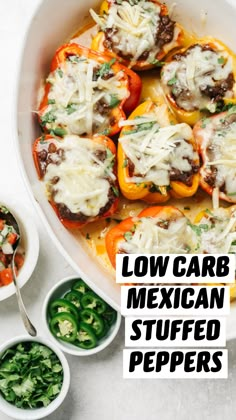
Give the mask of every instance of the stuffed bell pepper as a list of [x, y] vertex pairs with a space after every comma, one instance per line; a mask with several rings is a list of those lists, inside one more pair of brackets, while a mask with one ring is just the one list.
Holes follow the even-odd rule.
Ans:
[[106, 236], [106, 249], [112, 265], [115, 267], [116, 263], [116, 254], [169, 254], [173, 253], [175, 254], [194, 253], [199, 247], [199, 240], [198, 236], [192, 228], [188, 220], [180, 210], [172, 206], [156, 206], [145, 209], [135, 217], [131, 217], [124, 220], [119, 224], [110, 230]]
[[[220, 208], [213, 210], [205, 209], [207, 210], [202, 211], [196, 216], [195, 223], [195, 229], [198, 234], [201, 238], [201, 253], [207, 254], [208, 253], [217, 254], [221, 254], [236, 253], [236, 206], [232, 206], [228, 208]], [[230, 294], [231, 300], [236, 299], [236, 286], [234, 283], [230, 288]]]
[[196, 193], [199, 182], [199, 159], [192, 133], [192, 129], [185, 123], [178, 124], [165, 103], [157, 105], [150, 101], [141, 104], [131, 115], [127, 121], [120, 122], [123, 127], [119, 137], [118, 148], [118, 176], [120, 188], [123, 195], [130, 200], [135, 200], [140, 199], [152, 203], [159, 203], [167, 201], [171, 196], [176, 198], [189, 197]]
[[141, 79], [131, 70], [126, 68], [110, 57], [97, 53], [79, 45], [71, 43], [63, 46], [58, 49], [52, 61], [51, 70], [46, 82], [43, 98], [39, 107], [39, 118], [41, 126], [44, 131], [58, 136], [63, 136], [67, 134], [88, 135], [95, 133], [113, 135], [120, 131], [118, 123], [120, 120], [125, 119], [125, 113], [129, 113], [137, 106], [141, 91]]
[[92, 41], [91, 48], [101, 52], [107, 52], [116, 57], [119, 57], [127, 65], [137, 70], [145, 70], [156, 66], [161, 65], [160, 60], [171, 50], [182, 45], [183, 32], [180, 26], [170, 19], [167, 7], [156, 0], [104, 0], [100, 9], [100, 15], [98, 15], [92, 10], [90, 11], [93, 18], [98, 25], [99, 31]]
[[222, 42], [209, 38], [205, 38], [192, 45], [177, 52], [171, 55], [168, 59], [162, 70], [161, 77], [163, 88], [170, 105], [179, 120], [193, 125], [198, 121], [205, 112], [210, 113], [215, 113], [219, 105], [226, 101], [234, 99], [236, 95], [236, 87], [235, 83], [236, 77], [236, 65], [235, 56]]
[[236, 203], [236, 106], [234, 106], [226, 112], [199, 121], [195, 126], [193, 131], [199, 150], [202, 160], [202, 166], [200, 172], [200, 185], [208, 194], [212, 195], [214, 190], [217, 188], [219, 192], [219, 198], [232, 203]]
[[50, 135], [39, 137], [35, 142], [33, 148], [33, 155], [36, 168], [40, 179], [44, 182], [48, 199], [63, 225], [68, 228], [80, 228], [86, 224], [97, 219], [110, 216], [117, 209], [119, 192], [116, 174], [116, 148], [112, 140], [104, 136], [94, 136], [90, 138], [84, 138], [73, 135], [66, 136], [62, 139], [54, 137]]

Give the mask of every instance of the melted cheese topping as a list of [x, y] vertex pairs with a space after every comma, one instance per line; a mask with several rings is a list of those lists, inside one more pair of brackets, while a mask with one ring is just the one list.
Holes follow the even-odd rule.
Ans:
[[[144, 52], [149, 52], [148, 59], [150, 62], [154, 60], [160, 49], [157, 44], [156, 36], [158, 31], [161, 10], [160, 6], [152, 2], [144, 0], [136, 2], [122, 1], [117, 4], [113, 2], [110, 5], [108, 13], [102, 16], [98, 16], [92, 9], [90, 12], [93, 18], [103, 31], [113, 30], [114, 34], [112, 36], [113, 47], [116, 52], [128, 57], [130, 59], [135, 63]], [[174, 40], [177, 39], [179, 32], [176, 27], [174, 35]]]
[[134, 165], [134, 176], [128, 178], [126, 182], [132, 182], [136, 183], [145, 182], [151, 182], [158, 186], [170, 185], [170, 170], [173, 168], [181, 172], [188, 172], [192, 170], [191, 161], [198, 159], [197, 152], [194, 152], [192, 144], [187, 141], [192, 139], [192, 130], [186, 123], [164, 127], [160, 127], [156, 120], [154, 115], [152, 119], [150, 114], [147, 118], [138, 118], [132, 121], [127, 120], [127, 125], [131, 126], [135, 123], [136, 131], [131, 129], [131, 134], [128, 133], [120, 137], [119, 141], [121, 144], [125, 154], [131, 161]]
[[[109, 122], [112, 108], [125, 98], [129, 97], [129, 92], [124, 79], [123, 71], [114, 74], [110, 68], [109, 64], [101, 65], [94, 60], [73, 56], [62, 64], [60, 68], [50, 74], [47, 81], [52, 85], [48, 96], [49, 104], [41, 118], [43, 122], [48, 130], [54, 130], [59, 127], [65, 129], [67, 134], [90, 134], [95, 131], [100, 132], [105, 131], [110, 124]], [[104, 65], [110, 77], [106, 80], [102, 76]], [[104, 108], [100, 104], [105, 104]]]
[[[49, 154], [51, 161], [46, 168], [44, 179], [49, 199], [53, 197], [54, 202], [58, 204], [64, 204], [73, 213], [83, 213], [84, 215], [93, 217], [98, 215], [101, 208], [105, 206], [109, 200], [108, 195], [111, 187], [110, 182], [114, 182], [116, 178], [112, 171], [114, 160], [114, 155], [103, 145], [101, 145], [92, 140], [75, 136], [65, 136], [64, 140], [60, 141], [55, 139], [51, 140], [57, 147], [57, 149], [63, 149], [63, 154], [61, 159], [57, 152]], [[38, 153], [45, 148], [45, 144], [49, 141], [39, 144]], [[98, 157], [100, 152], [106, 156], [102, 162]], [[57, 182], [54, 182], [55, 178], [59, 178]]]
[[[198, 45], [193, 47], [188, 49], [187, 54], [183, 55], [180, 60], [174, 60], [164, 66], [162, 74], [162, 80], [174, 96], [175, 100], [179, 107], [187, 111], [192, 111], [195, 109], [207, 109], [211, 112], [215, 112], [216, 108], [216, 104], [209, 97], [201, 92], [208, 87], [214, 87], [218, 81], [226, 80], [232, 71], [232, 59], [227, 52], [223, 50], [218, 52], [209, 50], [204, 50]], [[224, 96], [230, 98], [233, 96], [233, 92], [228, 90]]]
[[220, 208], [215, 210], [207, 217], [203, 217], [201, 221], [198, 225], [201, 231], [201, 250], [198, 252], [216, 254], [220, 253], [225, 254], [232, 253], [236, 253], [236, 209], [230, 214], [230, 210]]
[[[125, 241], [121, 241], [119, 244], [119, 250], [126, 253], [133, 254], [137, 253], [138, 254], [172, 254], [174, 253], [179, 254], [193, 252], [198, 246], [198, 240], [188, 223], [188, 219], [183, 216], [178, 218], [175, 220], [164, 220], [160, 218], [140, 218], [136, 224], [135, 222], [135, 228], [134, 232], [127, 232], [125, 235]], [[158, 223], [165, 224], [166, 222], [166, 229], [158, 225]]]
[[[217, 169], [215, 181], [215, 187], [224, 187], [225, 194], [229, 196], [232, 200], [236, 200], [236, 117], [235, 107], [226, 114], [225, 120], [221, 116], [211, 121], [210, 119], [206, 120], [204, 130], [200, 130], [203, 137], [203, 146], [206, 150], [206, 159], [202, 172], [210, 170], [213, 170], [213, 167]], [[235, 120], [231, 123], [227, 124], [227, 118], [234, 114], [235, 116]]]

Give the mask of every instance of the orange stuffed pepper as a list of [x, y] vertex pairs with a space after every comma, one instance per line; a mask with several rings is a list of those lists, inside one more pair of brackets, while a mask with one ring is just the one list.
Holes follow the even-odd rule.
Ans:
[[199, 182], [199, 159], [191, 128], [186, 124], [177, 124], [175, 118], [170, 112], [166, 104], [161, 102], [157, 105], [150, 101], [147, 101], [140, 105], [131, 115], [127, 121], [121, 123], [123, 128], [120, 134], [118, 145], [118, 176], [120, 188], [123, 195], [130, 200], [135, 200], [140, 199], [152, 203], [159, 203], [167, 201], [171, 196], [177, 198], [189, 197], [195, 194], [197, 190]]
[[39, 121], [44, 131], [61, 137], [67, 134], [86, 135], [90, 135], [94, 133], [98, 133], [106, 135], [113, 135], [120, 131], [118, 123], [126, 117], [137, 105], [139, 101], [141, 90], [141, 81], [138, 75], [120, 64], [114, 59], [105, 55], [97, 53], [79, 45], [71, 43], [64, 45], [58, 49], [52, 61], [51, 70], [46, 82], [43, 98], [39, 107]]
[[109, 53], [113, 56], [121, 59], [126, 65], [139, 71], [149, 69], [162, 64], [160, 61], [171, 50], [182, 45], [183, 41], [183, 32], [181, 27], [176, 23], [170, 19], [167, 6], [156, 0], [128, 0], [106, 0], [102, 2], [99, 16], [91, 9], [91, 15], [99, 27], [99, 32], [94, 38], [92, 42], [91, 48], [97, 51]]
[[213, 116], [213, 117], [201, 120], [196, 124], [193, 131], [202, 160], [202, 166], [200, 170], [200, 185], [208, 194], [212, 195], [215, 188], [217, 188], [219, 192], [219, 198], [228, 202], [236, 203], [236, 125], [236, 106], [234, 106], [226, 112]]
[[168, 57], [167, 63], [163, 67], [161, 75], [162, 85], [166, 96], [170, 105], [178, 120], [193, 125], [203, 116], [207, 113], [215, 113], [218, 107], [222, 105], [224, 101], [235, 100], [236, 92], [236, 87], [235, 83], [236, 77], [236, 62], [235, 55], [221, 42], [212, 38], [205, 38], [192, 45], [187, 48], [182, 49]]
[[154, 206], [141, 211], [136, 217], [131, 217], [124, 220], [108, 232], [105, 239], [107, 252], [112, 265], [115, 269], [116, 263], [116, 254], [166, 254], [177, 253], [175, 254], [193, 253], [199, 246], [198, 241], [198, 237], [193, 230], [189, 221], [180, 210], [172, 206]]
[[104, 217], [108, 217], [116, 211], [119, 193], [116, 175], [116, 148], [112, 140], [104, 136], [95, 136], [88, 138], [71, 135], [66, 136], [62, 139], [54, 137], [50, 135], [39, 137], [35, 142], [33, 148], [33, 156], [39, 179], [44, 182], [48, 199], [63, 225], [68, 228], [80, 228], [86, 224], [93, 221]]

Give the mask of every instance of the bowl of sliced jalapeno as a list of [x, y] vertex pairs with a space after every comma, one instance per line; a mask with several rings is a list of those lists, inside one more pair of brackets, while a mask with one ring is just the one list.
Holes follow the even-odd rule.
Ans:
[[51, 289], [46, 297], [43, 307], [43, 317], [44, 323], [51, 338], [56, 341], [61, 350], [72, 355], [83, 356], [96, 353], [108, 346], [118, 333], [121, 321], [121, 315], [92, 290], [81, 278], [75, 277], [65, 277]]

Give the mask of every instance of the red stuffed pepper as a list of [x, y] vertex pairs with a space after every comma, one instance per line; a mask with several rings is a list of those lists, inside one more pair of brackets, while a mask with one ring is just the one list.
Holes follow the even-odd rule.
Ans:
[[112, 140], [104, 136], [94, 136], [90, 138], [84, 138], [73, 135], [66, 136], [62, 139], [54, 137], [50, 135], [39, 137], [35, 142], [33, 148], [33, 155], [36, 168], [40, 179], [44, 182], [48, 199], [63, 225], [68, 228], [80, 228], [88, 223], [103, 217], [107, 217], [114, 213], [118, 204], [118, 197], [119, 193], [116, 175], [116, 148]]
[[202, 166], [200, 170], [200, 185], [208, 194], [212, 195], [214, 190], [218, 188], [219, 194], [219, 198], [232, 203], [236, 203], [236, 117], [236, 107], [234, 106], [228, 111], [206, 119], [200, 120], [195, 126], [193, 131], [199, 150], [202, 160]]
[[133, 71], [119, 64], [116, 60], [88, 49], [77, 44], [65, 44], [58, 49], [52, 61], [51, 70], [46, 82], [44, 95], [39, 108], [39, 117], [40, 123], [44, 131], [55, 135], [62, 136], [67, 134], [86, 135], [90, 135], [96, 133], [107, 135], [113, 135], [120, 131], [118, 124], [120, 120], [125, 119], [126, 113], [130, 113], [136, 106], [139, 100], [141, 91], [141, 80]]

